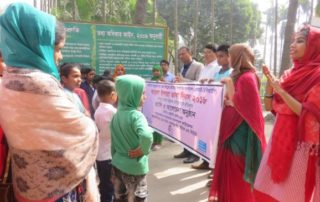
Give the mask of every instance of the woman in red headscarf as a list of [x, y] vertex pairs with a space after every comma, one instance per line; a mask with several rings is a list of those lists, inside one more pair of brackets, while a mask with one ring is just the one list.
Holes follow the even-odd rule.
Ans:
[[224, 78], [221, 82], [225, 83], [227, 91], [225, 102], [225, 106], [222, 113], [218, 149], [217, 157], [215, 165], [214, 174], [209, 197], [209, 202], [217, 201], [222, 202], [255, 202], [252, 190], [253, 184], [260, 162], [265, 145], [264, 124], [260, 100], [259, 91], [260, 82], [255, 72], [254, 61], [254, 55], [252, 49], [248, 46], [244, 44], [236, 44], [231, 46], [229, 53], [233, 70], [230, 78]]
[[306, 25], [296, 33], [293, 42], [290, 47], [290, 54], [293, 61], [293, 68], [289, 70], [278, 80], [270, 73], [266, 66], [263, 70], [268, 79], [265, 98], [265, 105], [267, 110], [272, 110], [276, 115], [276, 120], [271, 138], [260, 166], [256, 179], [254, 187], [256, 191], [256, 200], [260, 202], [278, 201], [285, 202], [301, 202], [320, 201], [319, 133], [320, 111], [320, 30]]

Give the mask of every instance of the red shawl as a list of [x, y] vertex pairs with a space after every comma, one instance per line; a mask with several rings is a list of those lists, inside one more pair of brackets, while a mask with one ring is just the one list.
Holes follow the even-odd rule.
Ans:
[[88, 112], [90, 112], [90, 107], [88, 97], [86, 93], [83, 89], [79, 88], [75, 88], [74, 91], [80, 98], [81, 101], [83, 105]]
[[257, 136], [261, 143], [262, 150], [264, 149], [266, 144], [264, 133], [264, 122], [261, 104], [259, 94], [258, 88], [258, 84], [256, 76], [253, 72], [246, 72], [240, 76], [235, 84], [235, 93], [233, 97], [234, 107], [225, 107], [223, 111], [221, 122], [220, 133], [220, 139], [219, 144], [223, 144], [225, 140], [229, 138], [243, 121], [244, 119]]
[[[302, 59], [298, 60], [294, 60], [294, 65], [289, 74], [283, 77], [281, 85], [284, 90], [300, 102], [302, 103], [308, 91], [316, 85], [320, 83], [320, 31], [318, 28], [310, 27], [307, 39], [306, 51]], [[282, 119], [278, 116], [273, 134], [271, 151], [268, 160], [268, 165], [270, 166], [272, 179], [276, 182], [281, 182], [287, 177], [292, 161], [295, 149], [299, 140], [297, 128], [299, 120], [298, 116], [292, 113], [292, 115], [288, 114]], [[275, 94], [274, 105], [284, 105], [284, 102], [279, 95]], [[286, 126], [287, 130], [282, 129]], [[279, 123], [281, 126], [276, 127]], [[281, 114], [281, 110], [277, 112]], [[279, 128], [279, 130], [275, 129]]]
[[[247, 123], [257, 136], [260, 141], [262, 151], [264, 150], [266, 143], [264, 132], [264, 122], [258, 88], [258, 83], [256, 75], [253, 72], [249, 71], [248, 72], [241, 74], [238, 78], [235, 84], [235, 93], [233, 99], [234, 107], [227, 106], [223, 109], [221, 121], [218, 152], [215, 168], [214, 176], [213, 181], [210, 192], [210, 196], [215, 196], [220, 188], [219, 177], [220, 173], [223, 173], [222, 158], [228, 158], [222, 155], [222, 146], [227, 139], [232, 135], [243, 121], [246, 121]], [[241, 196], [247, 199], [252, 198], [250, 194], [249, 196]], [[239, 194], [246, 193], [246, 191], [240, 191]], [[232, 176], [238, 179], [242, 179], [242, 175], [238, 178], [234, 176]], [[229, 190], [223, 190], [228, 195]], [[240, 182], [241, 186], [244, 184]], [[234, 190], [231, 191], [235, 194]]]

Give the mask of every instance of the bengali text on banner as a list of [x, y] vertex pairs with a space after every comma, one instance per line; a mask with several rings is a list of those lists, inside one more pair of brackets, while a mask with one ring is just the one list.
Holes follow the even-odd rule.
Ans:
[[148, 121], [149, 125], [157, 131], [173, 140], [182, 144], [185, 148], [207, 160], [215, 161], [221, 116], [223, 104], [223, 86], [220, 84], [207, 85], [195, 84], [174, 84], [148, 81], [146, 84], [146, 89], [145, 93], [147, 97], [142, 110]]

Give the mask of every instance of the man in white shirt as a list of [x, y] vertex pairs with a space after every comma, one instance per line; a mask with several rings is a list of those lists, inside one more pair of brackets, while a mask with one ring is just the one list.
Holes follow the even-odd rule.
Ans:
[[207, 44], [209, 45], [206, 45], [203, 52], [204, 54], [204, 61], [205, 65], [201, 72], [198, 80], [202, 83], [208, 82], [213, 79], [213, 78], [217, 71], [218, 72], [220, 68], [217, 62], [216, 51], [216, 46], [211, 44]]

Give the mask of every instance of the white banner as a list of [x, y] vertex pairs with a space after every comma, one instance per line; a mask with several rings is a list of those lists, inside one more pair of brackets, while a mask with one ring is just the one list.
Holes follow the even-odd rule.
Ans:
[[220, 84], [207, 85], [195, 84], [176, 84], [156, 82], [147, 82], [145, 93], [147, 97], [142, 110], [148, 121], [149, 125], [157, 131], [173, 140], [182, 144], [185, 148], [207, 160], [210, 160], [214, 162], [216, 154], [218, 138], [223, 102], [223, 86]]

